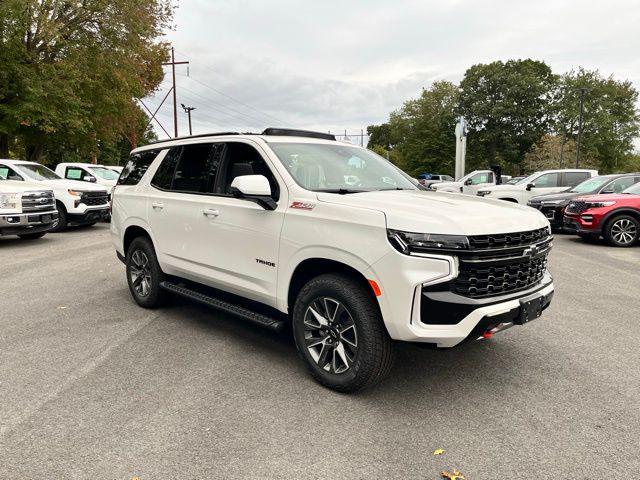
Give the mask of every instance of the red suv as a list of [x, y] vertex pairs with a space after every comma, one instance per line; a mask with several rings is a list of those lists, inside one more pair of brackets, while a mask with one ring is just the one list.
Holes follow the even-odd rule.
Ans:
[[628, 188], [619, 194], [611, 194], [587, 196], [577, 198], [566, 207], [564, 218], [564, 225], [566, 229], [576, 231], [578, 235], [584, 238], [598, 238], [601, 234], [610, 245], [618, 247], [630, 247], [638, 242], [640, 235], [640, 182]]

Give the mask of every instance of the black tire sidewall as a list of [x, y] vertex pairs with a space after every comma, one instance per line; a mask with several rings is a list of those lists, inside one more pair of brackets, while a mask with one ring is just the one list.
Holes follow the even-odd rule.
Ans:
[[[367, 386], [371, 378], [376, 376], [376, 372], [372, 371], [372, 364], [376, 364], [374, 358], [377, 353], [374, 346], [382, 341], [390, 341], [382, 323], [382, 319], [374, 299], [357, 283], [345, 276], [328, 274], [313, 279], [303, 287], [295, 303], [292, 321], [293, 325], [293, 334], [299, 356], [302, 358], [313, 377], [327, 387], [344, 392], [356, 391]], [[358, 342], [358, 351], [354, 362], [347, 372], [337, 375], [325, 371], [316, 364], [306, 348], [304, 334], [304, 316], [311, 302], [320, 297], [326, 297], [333, 298], [341, 303], [350, 313], [355, 323]], [[380, 335], [387, 337], [382, 339], [372, 337]], [[378, 328], [371, 328], [373, 322], [378, 322], [372, 326]]]
[[[161, 300], [161, 289], [160, 284], [164, 277], [164, 275], [160, 267], [151, 241], [145, 237], [138, 237], [132, 241], [126, 253], [125, 261], [127, 282], [132, 296], [137, 304], [145, 308], [153, 308], [160, 305]], [[151, 284], [149, 294], [144, 297], [137, 294], [131, 280], [130, 269], [132, 263], [131, 256], [137, 250], [143, 251], [149, 260], [151, 272]]]
[[67, 227], [67, 214], [66, 210], [60, 203], [56, 204], [56, 208], [58, 213], [58, 222], [57, 226], [52, 230], [55, 232], [59, 232], [65, 230]]
[[[637, 219], [630, 215], [621, 214], [623, 215], [617, 215], [608, 221], [605, 230], [605, 237], [608, 243], [613, 246], [623, 248], [631, 247], [638, 243], [639, 238], [640, 234], [640, 223]], [[623, 219], [627, 219], [634, 223], [636, 227], [636, 232], [635, 239], [628, 244], [622, 244], [618, 242], [613, 238], [612, 231], [613, 225], [618, 221]]]
[[47, 233], [45, 232], [42, 232], [38, 233], [34, 233], [30, 234], [18, 235], [18, 237], [24, 240], [33, 240], [41, 238]]

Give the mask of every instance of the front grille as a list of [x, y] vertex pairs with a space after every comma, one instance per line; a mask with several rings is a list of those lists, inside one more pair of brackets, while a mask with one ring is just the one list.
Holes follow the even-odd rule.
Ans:
[[22, 194], [22, 210], [24, 213], [41, 212], [49, 212], [55, 209], [55, 199], [52, 191], [30, 191]]
[[573, 201], [568, 205], [566, 209], [566, 213], [573, 214], [579, 214], [583, 212], [588, 209], [588, 206], [586, 202], [582, 201]]
[[104, 206], [108, 205], [109, 196], [107, 192], [101, 192], [83, 192], [81, 199], [81, 203], [82, 203], [88, 206]]
[[473, 236], [468, 238], [472, 249], [458, 252], [459, 274], [457, 278], [451, 282], [451, 289], [454, 293], [473, 298], [486, 297], [505, 294], [529, 288], [542, 280], [547, 267], [547, 258], [551, 248], [552, 238], [549, 233], [549, 228], [544, 228], [530, 231], [496, 235]]

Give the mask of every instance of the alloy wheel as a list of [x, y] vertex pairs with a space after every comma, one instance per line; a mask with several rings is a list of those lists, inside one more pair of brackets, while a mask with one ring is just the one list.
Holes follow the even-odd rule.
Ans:
[[617, 221], [612, 225], [611, 230], [611, 235], [616, 242], [622, 245], [627, 245], [633, 242], [636, 237], [637, 233], [637, 228], [634, 222], [628, 219], [624, 218]]
[[313, 300], [305, 312], [304, 321], [304, 327], [305, 345], [311, 357], [320, 368], [332, 374], [341, 374], [349, 370], [355, 361], [358, 350], [358, 340], [356, 326], [352, 316], [346, 307], [337, 300], [327, 297], [320, 297]]
[[130, 273], [131, 283], [133, 288], [139, 296], [146, 297], [150, 292], [152, 280], [151, 277], [151, 269], [149, 259], [145, 252], [141, 250], [135, 250], [131, 256]]

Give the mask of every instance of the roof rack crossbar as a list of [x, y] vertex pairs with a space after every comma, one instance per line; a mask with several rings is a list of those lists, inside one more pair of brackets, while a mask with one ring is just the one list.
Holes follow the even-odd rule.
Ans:
[[266, 129], [262, 132], [262, 135], [269, 136], [292, 136], [322, 139], [336, 141], [335, 135], [327, 133], [303, 130], [280, 128], [275, 128], [271, 127]]

